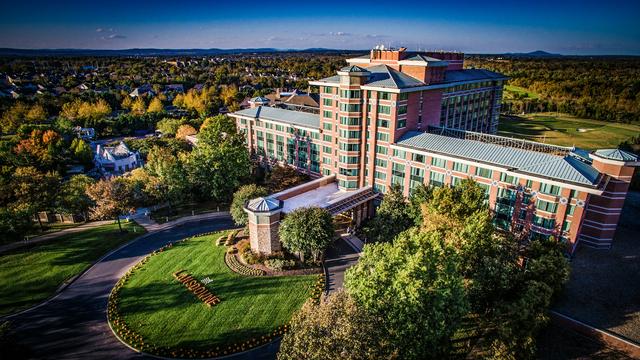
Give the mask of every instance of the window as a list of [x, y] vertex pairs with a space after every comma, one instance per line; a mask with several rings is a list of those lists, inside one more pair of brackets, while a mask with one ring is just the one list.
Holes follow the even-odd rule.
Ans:
[[413, 167], [411, 167], [410, 174], [410, 192], [414, 189], [418, 187], [419, 185], [424, 183], [424, 169]]
[[440, 187], [444, 186], [445, 175], [446, 174], [437, 172], [431, 171], [429, 185], [432, 186], [436, 186]]
[[560, 189], [562, 189], [558, 186], [542, 183], [540, 187], [540, 192], [546, 194], [558, 196], [560, 193]]
[[475, 173], [475, 175], [481, 177], [491, 179], [492, 177], [492, 170], [479, 167], [477, 167]]
[[323, 163], [326, 164], [331, 164], [331, 159], [328, 157], [323, 157], [322, 160]]
[[382, 180], [386, 180], [386, 173], [379, 171], [376, 170], [374, 173], [374, 178]]
[[553, 202], [544, 201], [539, 199], [536, 203], [536, 209], [552, 213], [556, 213], [557, 207], [557, 203]]
[[348, 164], [357, 164], [359, 161], [359, 157], [357, 156], [347, 156], [341, 155], [339, 158], [340, 162]]
[[380, 114], [391, 114], [391, 107], [386, 105], [378, 105], [377, 108], [377, 112]]
[[355, 99], [361, 97], [361, 93], [360, 90], [340, 90], [340, 97], [345, 98]]
[[505, 173], [501, 173], [501, 176], [500, 181], [503, 182], [513, 185], [515, 185], [518, 183], [519, 179], [516, 177], [509, 175], [508, 175]]
[[526, 183], [525, 187], [529, 189], [531, 189], [533, 185], [533, 181], [531, 180], [527, 180]]
[[453, 170], [459, 172], [463, 173], [467, 173], [468, 171], [468, 165], [456, 162], [454, 162], [453, 165]]
[[376, 158], [375, 161], [375, 166], [377, 166], [385, 168], [387, 167], [387, 161], [379, 158]]
[[347, 151], [359, 151], [360, 147], [360, 144], [345, 143], [341, 142], [340, 142], [339, 146], [340, 150]]
[[406, 127], [406, 119], [398, 119], [397, 122], [397, 127], [395, 128], [400, 129]]
[[463, 178], [459, 178], [459, 177], [452, 176], [451, 179], [451, 186], [454, 187], [461, 183], [463, 180]]
[[284, 126], [282, 125], [276, 125], [275, 128], [277, 131], [284, 132], [285, 130]]
[[340, 123], [343, 125], [357, 126], [360, 125], [360, 118], [358, 117], [349, 117], [341, 116], [340, 119]]
[[331, 147], [327, 146], [323, 146], [323, 152], [325, 153], [329, 153], [329, 155], [332, 151]]
[[571, 221], [566, 220], [566, 221], [563, 222], [562, 228], [562, 232], [568, 232], [570, 229], [571, 225]]
[[521, 209], [518, 216], [518, 219], [523, 220], [525, 220], [527, 215], [527, 210], [525, 209]]
[[575, 211], [576, 205], [569, 205], [567, 211], [567, 215], [573, 215]]
[[443, 159], [434, 157], [432, 157], [431, 161], [431, 165], [437, 167], [442, 168], [446, 168], [446, 165], [447, 161]]
[[377, 126], [383, 128], [388, 128], [389, 126], [389, 122], [388, 120], [378, 119], [376, 121]]
[[339, 180], [338, 185], [339, 183], [339, 186], [344, 188], [351, 189], [357, 188], [357, 181], [351, 181]]
[[333, 106], [333, 100], [330, 98], [324, 98], [323, 101], [323, 105], [326, 106]]
[[325, 93], [332, 94], [333, 92], [333, 88], [329, 86], [324, 86], [323, 88], [323, 92]]
[[374, 183], [374, 190], [380, 193], [384, 194], [386, 191], [386, 186], [382, 184]]
[[341, 168], [340, 167], [339, 172], [341, 175], [350, 176], [357, 176], [359, 173], [359, 169], [349, 169]]
[[392, 174], [391, 183], [399, 185], [402, 190], [404, 189], [405, 167], [406, 166], [402, 164], [392, 163]]
[[524, 205], [528, 205], [530, 203], [531, 199], [531, 195], [529, 194], [523, 194], [522, 203]]
[[331, 142], [332, 140], [332, 136], [325, 134], [323, 134], [323, 141], [327, 142]]
[[376, 145], [376, 153], [386, 155], [388, 154], [388, 148], [384, 146], [378, 145]]
[[376, 135], [376, 139], [380, 141], [383, 141], [388, 142], [389, 140], [389, 134], [387, 133], [377, 132]]
[[533, 218], [533, 223], [534, 225], [542, 227], [546, 229], [553, 229], [555, 225], [555, 220], [553, 219], [544, 218], [536, 215]]
[[379, 92], [379, 99], [382, 100], [391, 100], [391, 93], [385, 92]]
[[362, 105], [358, 104], [340, 103], [340, 110], [344, 112], [360, 112], [361, 110], [361, 106]]
[[352, 138], [350, 139], [357, 138], [355, 139], [360, 138], [361, 134], [361, 131], [345, 130], [340, 130], [340, 136], [343, 138]]
[[406, 100], [408, 99], [409, 93], [400, 93], [398, 96], [398, 101]]
[[395, 149], [393, 151], [393, 156], [401, 159], [405, 159], [406, 155], [406, 152], [401, 150]]
[[417, 154], [413, 153], [412, 155], [412, 159], [414, 162], [418, 162], [423, 163], [425, 162], [425, 156], [421, 154]]
[[402, 105], [397, 107], [397, 114], [399, 115], [406, 114], [407, 112], [407, 105]]
[[[332, 118], [333, 115], [331, 111], [325, 110], [323, 112], [323, 117], [326, 118]], [[327, 100], [326, 98], [325, 100]]]

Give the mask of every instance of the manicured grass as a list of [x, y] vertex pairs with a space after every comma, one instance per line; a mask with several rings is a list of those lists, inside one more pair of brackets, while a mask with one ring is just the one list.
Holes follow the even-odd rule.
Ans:
[[[10, 252], [0, 254], [0, 315], [12, 313], [36, 304], [51, 296], [65, 281], [78, 274], [111, 249], [132, 239], [144, 233], [144, 229], [132, 222], [128, 223], [122, 222], [123, 229], [127, 229], [128, 233], [120, 233], [116, 223], [101, 226], [77, 233], [71, 234], [42, 243], [14, 250]], [[135, 226], [137, 233], [133, 232]]]
[[[132, 274], [119, 292], [119, 311], [128, 327], [144, 339], [145, 343], [160, 347], [185, 348], [208, 350], [266, 335], [279, 326], [287, 323], [293, 314], [312, 294], [312, 288], [317, 280], [317, 275], [276, 277], [247, 277], [231, 272], [224, 262], [225, 247], [213, 245], [221, 233], [194, 238], [177, 244], [150, 258], [146, 264]], [[209, 308], [171, 275], [178, 270], [184, 270], [200, 281], [208, 277], [214, 281], [204, 286], [221, 299], [221, 303]]]
[[522, 95], [522, 94], [526, 95], [527, 98], [532, 99], [536, 99], [539, 97], [537, 93], [528, 90], [522, 87], [510, 85], [506, 85], [504, 86], [505, 98], [513, 98], [512, 94]]
[[622, 142], [640, 134], [640, 126], [577, 118], [569, 115], [550, 113], [539, 113], [520, 116], [501, 117], [499, 124], [499, 135], [523, 138], [530, 140], [564, 146], [573, 146], [590, 150], [601, 148], [615, 148]]

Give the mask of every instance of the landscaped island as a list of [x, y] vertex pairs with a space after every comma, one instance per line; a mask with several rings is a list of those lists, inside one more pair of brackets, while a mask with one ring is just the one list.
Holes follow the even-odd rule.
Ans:
[[[274, 337], [282, 334], [293, 313], [301, 307], [304, 302], [315, 294], [318, 275], [282, 276], [244, 276], [234, 272], [225, 264], [225, 246], [216, 246], [216, 241], [224, 232], [191, 238], [166, 247], [145, 259], [127, 274], [115, 287], [110, 298], [109, 309], [109, 320], [113, 329], [120, 338], [135, 348], [153, 354], [176, 357], [212, 357], [245, 350], [265, 343]], [[184, 271], [221, 301], [209, 307], [197, 296], [199, 286], [188, 287], [175, 278], [174, 273]]]

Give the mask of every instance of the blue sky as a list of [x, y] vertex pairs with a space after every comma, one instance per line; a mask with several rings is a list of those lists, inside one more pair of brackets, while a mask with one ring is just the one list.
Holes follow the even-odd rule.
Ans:
[[640, 55], [640, 26], [636, 23], [640, 10], [640, 1], [590, 1], [490, 1], [431, 1], [409, 2], [387, 1], [360, 2], [352, 1], [238, 1], [228, 2], [183, 0], [129, 1], [112, 0], [74, 1], [46, 1], [21, 0], [0, 2], [0, 13], [4, 14], [0, 23], [0, 47], [31, 48], [85, 48], [96, 49], [153, 48], [242, 48], [253, 47], [300, 48], [319, 47], [349, 49], [367, 49], [377, 44], [426, 49], [456, 50], [471, 53], [522, 52], [541, 50], [566, 54], [627, 54]]

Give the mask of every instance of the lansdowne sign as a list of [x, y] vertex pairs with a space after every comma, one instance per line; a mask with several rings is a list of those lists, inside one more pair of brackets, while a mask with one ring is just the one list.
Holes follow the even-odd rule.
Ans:
[[195, 295], [208, 306], [210, 307], [220, 303], [221, 300], [215, 295], [208, 290], [201, 282], [194, 278], [183, 270], [179, 270], [181, 271], [174, 272], [173, 275], [176, 279], [182, 283]]

